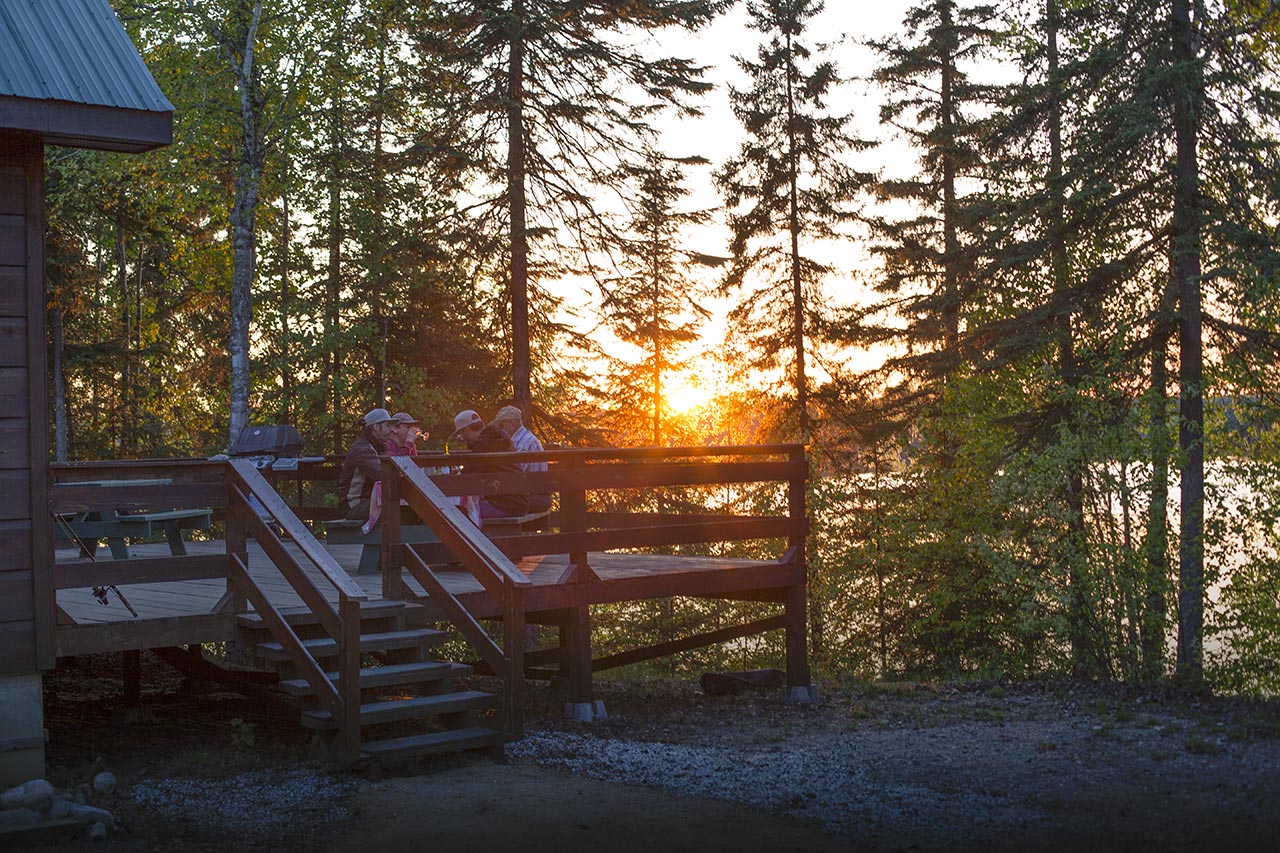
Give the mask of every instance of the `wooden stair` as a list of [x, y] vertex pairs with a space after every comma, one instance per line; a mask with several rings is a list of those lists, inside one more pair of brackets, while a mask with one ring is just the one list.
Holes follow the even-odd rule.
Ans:
[[[373, 763], [452, 751], [499, 747], [505, 740], [503, 733], [482, 724], [480, 713], [499, 706], [498, 696], [480, 691], [455, 689], [454, 680], [473, 671], [469, 665], [431, 659], [428, 652], [448, 638], [442, 631], [412, 626], [421, 605], [396, 601], [362, 602], [360, 648], [363, 658], [359, 678], [361, 701], [359, 717], [362, 761]], [[339, 729], [329, 710], [320, 707], [312, 684], [298, 675], [284, 646], [270, 638], [265, 622], [254, 612], [237, 617], [242, 641], [254, 651], [261, 666], [281, 674], [277, 688], [299, 707], [301, 725], [316, 731], [315, 752], [329, 747]], [[323, 664], [338, 655], [338, 644], [321, 629], [318, 618], [308, 610], [300, 608], [280, 612], [313, 657]], [[404, 734], [405, 727], [413, 720], [433, 730]], [[337, 683], [339, 672], [326, 670], [326, 677]]]

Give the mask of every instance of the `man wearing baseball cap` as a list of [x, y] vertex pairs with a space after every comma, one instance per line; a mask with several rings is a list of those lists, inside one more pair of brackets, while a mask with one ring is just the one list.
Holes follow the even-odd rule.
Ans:
[[[508, 405], [500, 409], [495, 415], [491, 423], [507, 434], [511, 441], [514, 449], [519, 452], [542, 452], [544, 448], [540, 440], [522, 422], [522, 411], [514, 406]], [[552, 504], [552, 496], [548, 494], [529, 494], [528, 499], [530, 512], [542, 512], [550, 509]], [[531, 461], [518, 464], [519, 469], [526, 472], [544, 472], [548, 470], [546, 461]]]
[[378, 455], [385, 452], [385, 447], [394, 426], [394, 421], [390, 413], [384, 408], [374, 408], [364, 416], [362, 431], [350, 447], [344, 460], [338, 483], [339, 507], [345, 518], [363, 520], [368, 517], [373, 486], [382, 476]]
[[415, 456], [419, 453], [416, 442], [422, 434], [419, 428], [421, 422], [405, 412], [398, 412], [392, 416], [393, 426], [389, 437], [385, 445], [384, 454], [390, 456]]
[[486, 425], [477, 411], [468, 409], [460, 412], [454, 417], [455, 432], [449, 437], [459, 436], [470, 449]]

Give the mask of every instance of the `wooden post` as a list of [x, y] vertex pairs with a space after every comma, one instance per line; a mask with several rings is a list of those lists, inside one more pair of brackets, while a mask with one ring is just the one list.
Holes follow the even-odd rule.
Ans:
[[[570, 533], [578, 533], [586, 530], [586, 505], [585, 490], [577, 487], [575, 482], [577, 473], [581, 471], [582, 461], [572, 457], [562, 463], [566, 469], [566, 481], [569, 487], [561, 490], [561, 532]], [[587, 564], [587, 553], [583, 551], [569, 553], [569, 562], [571, 566]]]
[[565, 707], [565, 717], [583, 722], [607, 719], [603, 702], [594, 700], [592, 685], [592, 660], [590, 640], [590, 624], [589, 607], [585, 605], [564, 611], [564, 627], [561, 632], [567, 676], [568, 700]]
[[384, 599], [405, 599], [407, 591], [402, 576], [402, 561], [400, 490], [400, 473], [390, 458], [383, 458], [381, 462], [382, 476], [382, 511], [380, 522], [382, 535], [380, 560], [382, 579], [382, 594]]
[[[247, 551], [247, 532], [244, 524], [237, 519], [233, 511], [229, 511], [226, 526], [226, 551], [228, 558], [227, 586], [228, 608], [232, 613], [242, 613], [247, 611], [247, 601], [243, 593], [233, 579], [233, 555], [239, 556], [241, 562], [247, 566], [249, 562]], [[233, 486], [229, 462], [223, 471], [228, 483], [228, 509], [232, 509], [239, 498]]]
[[339, 675], [338, 686], [341, 703], [342, 717], [337, 744], [339, 765], [348, 767], [359, 759], [361, 738], [360, 639], [361, 628], [360, 603], [344, 596], [339, 599], [339, 614], [340, 636], [336, 638], [339, 645]]
[[503, 645], [506, 669], [503, 692], [506, 721], [505, 731], [510, 738], [518, 739], [524, 735], [523, 710], [525, 689], [524, 678], [524, 631], [525, 627], [523, 593], [521, 589], [507, 583], [504, 587], [505, 594], [503, 619], [504, 639]]
[[808, 467], [804, 448], [798, 445], [789, 451], [789, 460], [798, 467], [791, 475], [788, 487], [788, 513], [793, 526], [789, 539], [789, 550], [803, 571], [800, 582], [787, 590], [785, 606], [786, 624], [786, 664], [787, 682], [783, 696], [784, 702], [805, 703], [813, 701], [815, 697], [812, 686], [808, 658], [807, 591], [807, 563], [806, 558], [807, 522], [806, 490]]

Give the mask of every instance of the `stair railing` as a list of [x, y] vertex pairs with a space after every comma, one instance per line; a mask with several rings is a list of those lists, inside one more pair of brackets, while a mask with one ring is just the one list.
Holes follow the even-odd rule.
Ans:
[[503, 642], [500, 648], [465, 607], [444, 586], [413, 547], [401, 546], [399, 555], [391, 554], [393, 566], [403, 565], [502, 681], [503, 732], [514, 739], [523, 736], [525, 611], [524, 592], [532, 583], [491, 540], [464, 515], [453, 498], [447, 497], [412, 459], [405, 457], [383, 457], [384, 547], [399, 542], [399, 500], [403, 498], [461, 563], [500, 604], [503, 617]]
[[[234, 604], [238, 613], [243, 611], [246, 598], [318, 696], [320, 703], [337, 724], [336, 757], [339, 766], [348, 766], [360, 758], [360, 603], [368, 597], [317, 540], [251, 462], [245, 460], [229, 460], [228, 499], [229, 520], [227, 542], [229, 577], [235, 587], [228, 591], [244, 597]], [[247, 569], [246, 534], [251, 534], [279, 572], [318, 619], [321, 626], [338, 644], [338, 679], [336, 685]], [[280, 533], [286, 535], [337, 592], [337, 604], [331, 601], [285, 545]]]

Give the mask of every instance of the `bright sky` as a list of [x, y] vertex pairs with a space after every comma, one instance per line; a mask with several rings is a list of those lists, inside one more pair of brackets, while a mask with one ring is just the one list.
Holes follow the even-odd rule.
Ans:
[[[716, 208], [721, 200], [712, 185], [711, 171], [735, 153], [743, 136], [729, 106], [729, 85], [743, 85], [745, 81], [733, 58], [734, 54], [754, 59], [763, 34], [748, 28], [745, 6], [741, 3], [710, 27], [694, 34], [664, 34], [658, 49], [665, 53], [695, 58], [710, 66], [707, 79], [717, 86], [705, 101], [705, 114], [701, 119], [675, 121], [663, 129], [661, 144], [666, 153], [679, 156], [702, 155], [714, 165], [690, 173], [688, 208]], [[831, 102], [831, 109], [855, 114], [854, 133], [865, 138], [884, 137], [878, 123], [879, 99], [862, 79], [870, 73], [875, 59], [861, 41], [881, 37], [898, 29], [911, 3], [906, 0], [879, 0], [875, 3], [829, 0], [825, 11], [810, 22], [806, 41], [815, 49], [819, 42], [833, 46], [827, 57], [834, 61], [841, 75], [850, 81]], [[715, 358], [706, 358], [688, 376], [680, 377], [671, 389], [670, 403], [677, 411], [691, 408], [727, 387], [727, 381]], [[728, 233], [722, 223], [693, 234], [686, 248], [712, 255], [727, 254]], [[724, 341], [727, 303], [709, 299], [703, 302], [716, 315], [703, 329], [702, 348], [715, 352]], [[566, 284], [566, 290], [574, 291], [569, 301], [580, 308], [579, 326], [593, 326], [594, 310], [582, 307], [597, 301], [591, 286]], [[859, 299], [859, 288], [849, 278], [836, 278], [831, 281], [829, 297], [835, 304], [847, 304]], [[843, 268], [860, 266], [860, 251], [850, 246]], [[887, 153], [882, 149], [872, 155], [880, 159], [859, 165], [875, 170]]]

